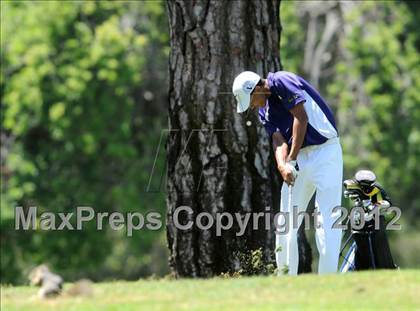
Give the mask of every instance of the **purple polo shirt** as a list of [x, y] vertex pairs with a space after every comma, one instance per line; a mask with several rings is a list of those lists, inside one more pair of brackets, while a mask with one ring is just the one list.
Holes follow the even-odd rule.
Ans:
[[289, 110], [298, 104], [303, 102], [308, 119], [307, 129], [302, 147], [322, 144], [331, 138], [338, 137], [338, 133], [333, 114], [326, 102], [315, 89], [307, 81], [293, 73], [284, 71], [272, 73], [268, 73], [267, 79], [271, 94], [267, 100], [265, 107], [259, 109], [259, 114], [260, 120], [264, 126], [270, 138], [274, 132], [280, 132], [290, 146], [292, 142], [293, 121], [295, 119]]

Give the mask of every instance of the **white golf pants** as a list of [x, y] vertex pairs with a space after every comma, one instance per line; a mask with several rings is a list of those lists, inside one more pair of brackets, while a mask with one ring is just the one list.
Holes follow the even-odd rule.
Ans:
[[279, 273], [286, 271], [291, 275], [297, 275], [299, 259], [298, 255], [297, 232], [303, 220], [303, 215], [296, 216], [300, 212], [305, 212], [308, 204], [316, 190], [315, 205], [318, 215], [318, 228], [316, 228], [316, 243], [319, 254], [319, 262], [318, 273], [321, 274], [337, 272], [342, 233], [341, 229], [332, 228], [333, 224], [341, 214], [339, 210], [332, 213], [333, 208], [341, 205], [343, 164], [342, 151], [338, 138], [334, 138], [321, 145], [309, 146], [300, 150], [297, 159], [299, 169], [298, 176], [292, 189], [292, 205], [289, 204], [289, 186], [284, 182], [282, 187], [280, 210], [284, 216], [288, 212], [287, 216], [278, 218], [278, 228], [285, 228], [285, 221], [288, 221], [288, 230], [276, 230], [276, 260]]

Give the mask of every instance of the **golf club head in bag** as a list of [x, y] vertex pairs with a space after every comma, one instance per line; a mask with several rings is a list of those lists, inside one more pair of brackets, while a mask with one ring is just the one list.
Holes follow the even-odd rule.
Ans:
[[[378, 197], [387, 199], [383, 202], [390, 205], [390, 201], [388, 196], [380, 185], [376, 183], [376, 177], [374, 173], [366, 170], [356, 172], [354, 179], [345, 180], [343, 184], [344, 188], [344, 196], [352, 201], [354, 207], [362, 207], [365, 211], [364, 226], [360, 229], [351, 228], [350, 235], [344, 244], [340, 253], [343, 259], [340, 270], [342, 273], [355, 270], [378, 269], [393, 269], [397, 268], [393, 260], [386, 233], [386, 223], [383, 215], [379, 215], [379, 223], [375, 229], [375, 218], [365, 218], [372, 210], [366, 210], [366, 201], [370, 202], [367, 206], [378, 208], [385, 205], [380, 203]], [[343, 256], [344, 250], [346, 252]]]

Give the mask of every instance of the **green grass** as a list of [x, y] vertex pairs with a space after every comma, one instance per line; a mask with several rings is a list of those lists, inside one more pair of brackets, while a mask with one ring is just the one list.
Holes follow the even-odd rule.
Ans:
[[[64, 296], [48, 300], [39, 300], [36, 296], [37, 289], [29, 287], [1, 287], [1, 311], [16, 310], [218, 310], [271, 310], [294, 309], [356, 309], [360, 310], [381, 309], [396, 309], [400, 310], [415, 309], [420, 310], [420, 270], [401, 270], [399, 271], [382, 271], [351, 273], [343, 275], [335, 275], [319, 276], [312, 274], [295, 277], [246, 277], [225, 279], [219, 278], [204, 280], [142, 280], [135, 282], [124, 282], [120, 281], [94, 284], [94, 297], [86, 298], [79, 297], [73, 298]], [[65, 288], [71, 286], [67, 284]]]

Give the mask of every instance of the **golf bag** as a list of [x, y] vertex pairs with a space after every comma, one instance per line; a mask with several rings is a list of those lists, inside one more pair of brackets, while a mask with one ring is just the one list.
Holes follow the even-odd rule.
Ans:
[[[393, 269], [397, 268], [393, 260], [386, 233], [386, 225], [385, 218], [380, 212], [390, 206], [391, 202], [388, 196], [384, 190], [376, 181], [376, 177], [374, 173], [370, 171], [358, 171], [353, 179], [344, 181], [344, 196], [351, 199], [353, 203], [353, 207], [358, 208], [356, 212], [349, 214], [356, 219], [351, 222], [358, 224], [357, 229], [350, 228], [349, 235], [339, 255], [343, 257], [343, 261], [340, 270], [343, 273], [350, 271], [373, 269]], [[378, 213], [379, 217], [374, 217], [374, 212]], [[348, 246], [346, 254], [342, 254]], [[375, 221], [377, 222], [375, 229]]]

